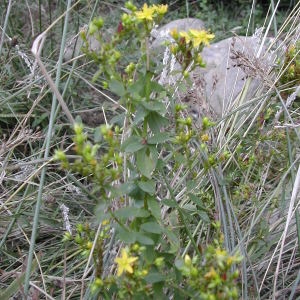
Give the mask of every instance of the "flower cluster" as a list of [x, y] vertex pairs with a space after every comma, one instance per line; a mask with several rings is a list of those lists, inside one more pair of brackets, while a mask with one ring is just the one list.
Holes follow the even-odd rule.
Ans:
[[147, 7], [149, 6], [145, 3], [140, 11], [136, 11], [135, 14], [136, 18], [140, 20], [147, 20], [152, 21], [157, 19], [160, 18], [165, 15], [168, 9], [168, 5], [154, 5]]
[[63, 168], [72, 170], [84, 176], [91, 176], [93, 180], [99, 184], [99, 187], [103, 189], [103, 195], [106, 195], [105, 190], [106, 185], [119, 178], [122, 171], [123, 158], [119, 151], [120, 143], [117, 136], [119, 132], [119, 128], [115, 126], [114, 130], [110, 127], [103, 125], [99, 128], [104, 144], [106, 144], [106, 151], [102, 153], [100, 157], [98, 152], [101, 147], [98, 143], [92, 144], [88, 139], [87, 134], [83, 132], [83, 124], [77, 122], [74, 126], [75, 135], [73, 139], [75, 145], [74, 149], [78, 157], [74, 162], [70, 162], [64, 152], [60, 150], [56, 151], [54, 158], [60, 161]]
[[155, 24], [159, 24], [166, 13], [168, 9], [168, 5], [153, 5], [149, 6], [145, 3], [139, 11], [136, 6], [129, 1], [124, 6], [132, 13], [124, 13], [122, 16], [122, 20], [120, 28], [119, 33], [125, 32], [129, 29], [131, 32], [133, 28], [138, 28], [139, 23], [142, 23], [145, 28], [147, 33], [149, 33]]
[[[188, 43], [192, 43], [193, 47], [193, 48], [197, 48], [201, 45], [205, 45], [205, 46], [209, 45], [210, 41], [215, 37], [214, 34], [209, 34], [207, 31], [203, 30], [190, 29], [188, 32], [179, 32], [179, 36], [184, 38], [187, 44]], [[174, 34], [174, 29], [173, 31], [173, 36]]]
[[185, 145], [189, 142], [193, 135], [192, 124], [192, 118], [188, 116], [189, 117], [183, 118], [181, 116], [182, 112], [187, 107], [177, 104], [175, 107], [175, 122], [176, 120], [175, 126], [175, 130], [177, 134], [175, 138], [177, 144]]
[[201, 67], [205, 66], [203, 62], [202, 57], [200, 53], [203, 49], [203, 47], [209, 45], [210, 41], [214, 38], [214, 34], [209, 34], [207, 31], [203, 30], [190, 29], [188, 32], [183, 32], [185, 31], [178, 32], [176, 28], [169, 33], [174, 40], [174, 42], [170, 43], [170, 49], [171, 53], [175, 56], [177, 61], [181, 64], [184, 72], [185, 72], [187, 68], [191, 66], [191, 63], [193, 63], [193, 67], [199, 66]]
[[[242, 261], [242, 257], [238, 254], [231, 255], [224, 249], [220, 246], [223, 242], [223, 236], [219, 231], [219, 237], [214, 241], [215, 245], [209, 245], [205, 251], [203, 260], [196, 256], [192, 258], [188, 255], [185, 255], [184, 259], [176, 260], [176, 266], [185, 278], [187, 285], [187, 290], [198, 293], [201, 299], [209, 299], [213, 300], [220, 299], [238, 299], [238, 290], [236, 286], [236, 281], [239, 276], [239, 270], [234, 266]], [[220, 230], [220, 225], [218, 223], [214, 225], [218, 231]]]
[[280, 79], [280, 83], [283, 84], [289, 84], [290, 82], [294, 82], [296, 86], [300, 84], [300, 42], [297, 42], [297, 43], [290, 45], [285, 54], [285, 60], [284, 58], [283, 68], [285, 71], [281, 77]]
[[146, 249], [144, 246], [140, 246], [137, 242], [128, 247], [121, 248], [121, 255], [114, 259], [117, 266], [117, 272], [116, 276], [110, 276], [102, 278], [98, 277], [96, 278], [91, 287], [92, 293], [95, 294], [99, 293], [104, 295], [106, 294], [112, 296], [110, 293], [116, 290], [117, 299], [132, 299], [133, 296], [137, 294], [141, 294], [149, 298], [153, 293], [153, 287], [146, 279], [151, 269], [161, 269], [164, 265], [164, 260], [162, 257], [158, 257], [151, 263], [145, 261], [144, 256]]

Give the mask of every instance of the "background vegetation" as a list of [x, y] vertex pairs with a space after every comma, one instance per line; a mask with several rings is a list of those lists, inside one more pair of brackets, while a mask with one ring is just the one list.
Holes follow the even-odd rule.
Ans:
[[[187, 16], [200, 18], [216, 36], [215, 41], [237, 34], [252, 34], [263, 25], [267, 36], [276, 36], [272, 50], [277, 59], [272, 68], [264, 73], [268, 88], [260, 90], [255, 97], [214, 123], [205, 118], [200, 129], [195, 130], [186, 112], [169, 98], [167, 111], [158, 104], [157, 113], [163, 121], [165, 116], [174, 123], [161, 123], [168, 135], [158, 135], [146, 114], [142, 115], [146, 123], [135, 123], [134, 117], [124, 124], [124, 107], [136, 115], [140, 104], [129, 105], [119, 101], [125, 95], [115, 79], [127, 88], [122, 78], [105, 76], [111, 72], [98, 68], [106, 63], [100, 55], [93, 56], [88, 47], [82, 52], [79, 48], [66, 60], [65, 49], [95, 17], [102, 16], [105, 20], [102, 30], [105, 44], [118, 29], [119, 19], [124, 12], [125, 3], [120, 1], [78, 1], [68, 10], [72, 1], [0, 1], [0, 137], [0, 298], [65, 299], [121, 298], [174, 296], [180, 299], [225, 299], [223, 295], [236, 286], [239, 294], [226, 294], [229, 299], [295, 299], [300, 296], [299, 285], [299, 196], [299, 98], [300, 70], [299, 20], [300, 6], [296, 1], [282, 1], [277, 8], [275, 1], [257, 1], [252, 8], [252, 1], [172, 1], [162, 23]], [[131, 61], [146, 62], [134, 42], [131, 49], [123, 41], [117, 50], [125, 54], [115, 66], [123, 71]], [[40, 56], [48, 74], [53, 78], [54, 87], [50, 85], [31, 51], [33, 40], [47, 29], [47, 33]], [[102, 179], [96, 176], [97, 171], [83, 168], [95, 164], [85, 160], [92, 153], [102, 171], [108, 162], [121, 168], [108, 168]], [[153, 154], [151, 145], [156, 145], [159, 157], [155, 170], [143, 163]], [[162, 103], [166, 94], [157, 86], [150, 86]], [[141, 149], [144, 126], [152, 139]], [[121, 276], [117, 276], [119, 261], [124, 262], [127, 254], [129, 258]], [[66, 112], [84, 124], [73, 128]], [[110, 188], [116, 179], [122, 188], [119, 194]], [[143, 99], [148, 97], [133, 89], [130, 96]], [[136, 69], [144, 84], [148, 79], [141, 69]], [[61, 110], [61, 100], [55, 92], [55, 86], [67, 107]], [[144, 1], [137, 1], [136, 6], [141, 7]], [[153, 108], [142, 106], [147, 113]], [[137, 151], [145, 151], [141, 159]], [[152, 72], [160, 72], [154, 65]], [[168, 270], [175, 276], [168, 278]], [[108, 128], [102, 124], [115, 124]], [[158, 5], [160, 1], [148, 1]], [[276, 11], [275, 19], [270, 17]]]

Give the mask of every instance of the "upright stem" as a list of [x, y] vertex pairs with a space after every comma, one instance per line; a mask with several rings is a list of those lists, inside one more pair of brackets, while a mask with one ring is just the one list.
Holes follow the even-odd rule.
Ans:
[[[45, 166], [41, 172], [41, 176], [36, 204], [32, 231], [30, 243], [30, 249], [29, 249], [27, 265], [24, 284], [24, 299], [28, 299], [29, 285], [30, 278], [31, 272], [31, 268], [35, 246], [36, 238], [38, 229], [40, 210], [42, 202], [43, 189], [47, 170]], [[68, 0], [67, 9], [65, 19], [60, 52], [56, 76], [55, 86], [58, 88], [60, 83], [61, 69], [66, 38], [67, 29], [68, 25], [70, 9], [72, 0]], [[55, 118], [55, 113], [57, 105], [57, 98], [54, 92], [52, 99], [52, 104], [49, 123], [46, 142], [44, 157], [46, 159], [48, 159], [49, 155]]]
[[8, 23], [8, 21], [12, 5], [12, 0], [10, 0], [8, 4], [7, 10], [4, 23], [2, 30], [1, 40], [0, 41], [0, 56], [1, 58], [1, 54], [4, 41], [6, 30]]
[[149, 45], [149, 41], [147, 35], [145, 39], [146, 55], [146, 70], [149, 71], [150, 67], [150, 60]]

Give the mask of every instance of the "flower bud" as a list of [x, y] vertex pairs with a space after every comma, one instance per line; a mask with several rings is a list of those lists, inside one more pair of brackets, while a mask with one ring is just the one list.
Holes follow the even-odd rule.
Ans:
[[83, 224], [80, 223], [76, 225], [76, 228], [78, 233], [82, 233], [84, 230]]
[[86, 244], [86, 249], [91, 250], [93, 246], [93, 243], [90, 241], [89, 240]]
[[92, 21], [89, 25], [89, 34], [92, 35], [98, 30], [98, 28]]
[[186, 124], [187, 126], [191, 126], [192, 124], [192, 118], [191, 117], [187, 117], [186, 120]]
[[93, 20], [93, 24], [99, 29], [101, 29], [103, 27], [104, 21], [101, 17], [97, 17], [99, 18], [94, 18]]
[[99, 287], [103, 286], [103, 280], [100, 278], [96, 278], [94, 282], [97, 287]]
[[75, 123], [74, 126], [74, 131], [76, 135], [78, 135], [82, 133], [83, 131], [83, 127], [82, 123]]
[[54, 157], [55, 160], [64, 161], [66, 161], [66, 154], [61, 150], [56, 150]]
[[65, 232], [64, 236], [63, 237], [63, 242], [66, 242], [72, 240], [72, 236], [70, 232]]
[[137, 10], [137, 7], [134, 5], [133, 4], [131, 1], [129, 1], [125, 3], [125, 7], [128, 9], [133, 12]]
[[190, 273], [192, 277], [197, 277], [198, 273], [198, 272], [197, 268], [193, 267], [192, 266], [191, 271]]
[[186, 69], [183, 73], [183, 77], [185, 78], [189, 78], [189, 73]]
[[189, 255], [187, 254], [186, 253], [184, 260], [185, 265], [189, 267], [190, 266], [192, 265], [192, 261]]
[[155, 259], [154, 264], [158, 267], [162, 266], [164, 262], [164, 258], [163, 257], [159, 257]]

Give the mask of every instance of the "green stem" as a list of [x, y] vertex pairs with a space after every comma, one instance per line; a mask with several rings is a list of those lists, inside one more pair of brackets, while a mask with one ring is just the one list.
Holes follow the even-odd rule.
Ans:
[[1, 54], [4, 41], [6, 30], [8, 23], [8, 21], [12, 5], [12, 0], [10, 0], [8, 3], [8, 5], [6, 14], [4, 24], [2, 29], [2, 33], [0, 43], [0, 56], [1, 58]]
[[176, 200], [172, 189], [168, 182], [164, 173], [162, 173], [163, 178], [166, 185], [170, 194], [171, 199], [174, 201], [174, 204], [179, 214], [181, 220], [182, 220], [184, 227], [185, 230], [190, 240], [193, 245], [196, 252], [199, 257], [201, 257], [201, 254], [196, 243], [192, 234], [189, 230], [188, 227], [189, 227], [185, 220], [183, 213], [182, 208], [178, 205]]
[[150, 57], [149, 48], [148, 37], [145, 38], [146, 55], [146, 67], [147, 73], [150, 69]]
[[144, 198], [144, 209], [147, 210], [148, 210], [148, 194], [146, 194]]
[[[24, 291], [25, 299], [27, 299], [29, 290], [29, 284], [31, 272], [31, 268], [35, 246], [36, 238], [38, 229], [40, 212], [42, 201], [43, 188], [44, 186], [47, 168], [46, 167], [42, 169], [40, 181], [34, 217], [29, 251], [26, 271], [24, 285]], [[63, 32], [60, 51], [56, 76], [55, 87], [56, 85], [57, 89], [60, 83], [61, 69], [63, 57], [65, 46], [66, 36], [69, 19], [70, 10], [72, 0], [68, 0]], [[49, 156], [50, 149], [53, 131], [55, 118], [55, 113], [57, 105], [57, 98], [55, 94], [53, 94], [51, 111], [45, 149], [44, 157], [46, 160]]]
[[144, 119], [143, 124], [143, 137], [146, 138], [147, 137], [148, 125], [147, 121], [148, 120]]

